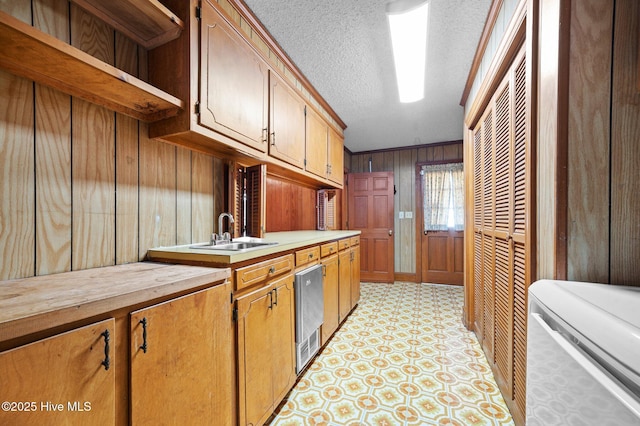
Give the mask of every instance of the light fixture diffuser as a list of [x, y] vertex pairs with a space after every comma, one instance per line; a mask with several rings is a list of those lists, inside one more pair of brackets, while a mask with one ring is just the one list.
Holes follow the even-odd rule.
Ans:
[[401, 0], [386, 4], [386, 10], [390, 29], [400, 102], [406, 103], [415, 102], [422, 99], [424, 95], [428, 12], [429, 3], [424, 1]]

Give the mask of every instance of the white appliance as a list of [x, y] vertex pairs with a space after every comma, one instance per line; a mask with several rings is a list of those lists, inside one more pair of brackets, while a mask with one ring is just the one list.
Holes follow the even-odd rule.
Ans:
[[583, 426], [625, 426], [640, 425], [640, 288], [589, 283], [547, 280], [540, 280], [530, 286], [527, 349], [527, 397], [526, 426], [578, 425]]
[[324, 319], [324, 302], [322, 265], [316, 265], [295, 274], [296, 324], [296, 373], [299, 374], [311, 359], [318, 351], [320, 347], [320, 328]]

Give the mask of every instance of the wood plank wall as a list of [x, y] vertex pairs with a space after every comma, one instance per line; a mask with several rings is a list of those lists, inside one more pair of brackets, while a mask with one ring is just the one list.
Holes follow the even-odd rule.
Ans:
[[[181, 244], [208, 240], [218, 214], [225, 210], [225, 163], [219, 159], [148, 139], [148, 125], [0, 70], [0, 168], [2, 175], [0, 186], [0, 280], [18, 278], [139, 261], [145, 258], [147, 249], [154, 246]], [[142, 79], [146, 78], [146, 51], [73, 4], [58, 0], [33, 0], [17, 2], [0, 2], [0, 9], [30, 24]]]
[[[417, 240], [415, 220], [418, 215], [415, 197], [416, 184], [415, 163], [424, 162], [459, 161], [463, 159], [463, 146], [462, 141], [454, 141], [408, 148], [367, 152], [350, 153], [350, 162], [345, 158], [345, 163], [351, 173], [369, 172], [369, 159], [371, 159], [371, 172], [393, 171], [396, 190], [394, 206], [394, 225], [395, 229], [394, 238], [395, 253], [394, 257], [395, 271], [398, 279], [415, 280], [420, 279], [416, 270], [416, 246]], [[413, 212], [413, 219], [398, 219], [398, 211]]]
[[266, 185], [266, 232], [292, 231], [305, 230], [316, 230], [316, 190], [292, 181], [280, 178], [276, 176], [268, 175]]
[[[539, 97], [538, 180], [537, 184], [538, 246], [538, 279], [551, 278], [640, 286], [640, 203], [637, 195], [640, 191], [640, 93], [636, 78], [640, 73], [638, 61], [638, 46], [640, 22], [640, 4], [635, 0], [546, 0], [541, 3], [541, 42], [546, 54], [540, 57], [541, 80]], [[568, 20], [571, 26], [559, 25]], [[555, 49], [558, 54], [548, 54]]]

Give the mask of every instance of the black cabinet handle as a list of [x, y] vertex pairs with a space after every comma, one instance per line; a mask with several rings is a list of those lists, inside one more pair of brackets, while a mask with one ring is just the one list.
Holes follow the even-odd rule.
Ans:
[[271, 291], [269, 292], [270, 302], [268, 308], [271, 309], [273, 309], [273, 292]]
[[104, 339], [105, 346], [104, 350], [105, 358], [100, 365], [104, 365], [105, 370], [109, 370], [110, 366], [110, 359], [109, 355], [110, 351], [110, 333], [108, 329], [106, 329], [101, 335]]
[[142, 324], [143, 336], [143, 343], [139, 348], [143, 350], [143, 353], [147, 353], [148, 346], [147, 343], [147, 320], [145, 316], [143, 319], [139, 321], [139, 324]]
[[278, 301], [278, 295], [277, 288], [274, 288], [273, 292], [275, 293], [275, 300], [274, 305], [276, 305], [277, 307]]

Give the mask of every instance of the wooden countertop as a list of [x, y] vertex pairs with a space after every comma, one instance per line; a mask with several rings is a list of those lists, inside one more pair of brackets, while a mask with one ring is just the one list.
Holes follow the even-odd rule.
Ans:
[[141, 262], [136, 263], [83, 270], [0, 282], [0, 342], [81, 320], [101, 315], [138, 304], [205, 286], [212, 283], [226, 281], [230, 276], [230, 270], [226, 269]]
[[148, 250], [147, 255], [149, 259], [163, 261], [193, 262], [200, 264], [212, 264], [229, 265], [283, 252], [289, 251], [308, 246], [322, 244], [328, 242], [359, 235], [362, 231], [356, 230], [340, 230], [338, 231], [295, 231], [267, 233], [264, 239], [267, 242], [277, 242], [278, 244], [244, 252], [228, 251], [192, 248], [195, 244], [177, 246], [159, 247]]

